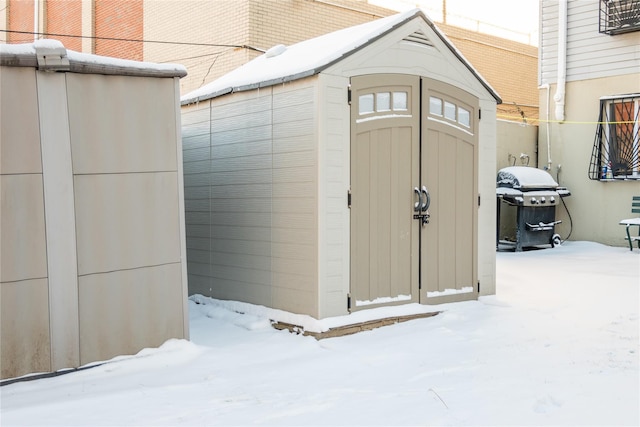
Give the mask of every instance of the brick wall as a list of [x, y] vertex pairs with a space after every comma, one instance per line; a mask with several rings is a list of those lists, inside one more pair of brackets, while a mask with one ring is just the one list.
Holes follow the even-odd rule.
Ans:
[[367, 4], [364, 0], [332, 0], [326, 2], [322, 0], [218, 0], [214, 1], [182, 0], [165, 2], [148, 0], [145, 4], [144, 17], [145, 26], [144, 31], [146, 40], [166, 40], [189, 43], [211, 44], [213, 46], [198, 46], [145, 43], [144, 52], [145, 60], [163, 62], [177, 62], [186, 66], [189, 74], [180, 81], [181, 93], [186, 93], [210, 82], [256, 57], [263, 51], [277, 44], [288, 45], [343, 28], [370, 21], [396, 12]]
[[251, 0], [249, 20], [250, 44], [266, 49], [278, 44], [288, 45], [315, 37], [341, 29], [356, 25], [394, 14], [396, 12], [367, 4], [363, 1], [333, 0], [329, 2], [309, 0]]
[[498, 106], [498, 117], [513, 120], [538, 118], [538, 96], [537, 81], [538, 51], [537, 47], [493, 36], [443, 24], [437, 23], [437, 27], [441, 30], [474, 67], [494, 88], [502, 98], [503, 104]]
[[[47, 33], [58, 34], [66, 34], [82, 36], [82, 0], [49, 0], [46, 2], [45, 19], [45, 27]], [[82, 51], [82, 38], [74, 37], [65, 37], [51, 36], [50, 38], [58, 40], [63, 43], [66, 48], [76, 51]]]
[[[276, 44], [288, 45], [330, 32], [390, 15], [396, 12], [368, 4], [365, 0], [128, 0], [94, 1], [93, 20], [95, 36], [149, 41], [144, 43], [95, 39], [90, 53], [137, 60], [180, 63], [187, 67], [189, 75], [180, 81], [181, 94], [192, 91], [249, 61]], [[538, 118], [537, 61], [537, 48], [497, 37], [443, 24], [436, 24], [502, 97], [504, 103], [498, 106], [499, 117], [515, 120]], [[45, 28], [50, 33], [81, 34], [82, 0], [47, 0]], [[33, 0], [8, 0], [8, 28], [24, 31], [33, 31]], [[8, 34], [8, 40], [12, 43], [33, 41], [32, 35]], [[81, 40], [72, 38], [62, 38], [63, 43], [71, 49], [82, 51]], [[174, 42], [170, 43], [155, 43], [151, 41]]]
[[[230, 0], [217, 1], [215, 9], [201, 9], [198, 20], [193, 22], [189, 16], [192, 27], [185, 39], [211, 42], [218, 41], [230, 44], [247, 45], [265, 50], [277, 44], [289, 45], [330, 32], [390, 15], [396, 12], [370, 5], [362, 1], [340, 0], [249, 0], [233, 1], [232, 11], [228, 7]], [[500, 117], [515, 120], [538, 118], [537, 61], [537, 47], [439, 23], [438, 26], [489, 83], [493, 86], [503, 99], [503, 104], [497, 107]], [[218, 49], [219, 55], [199, 56], [215, 50], [214, 48], [194, 48], [191, 52], [196, 57], [179, 61], [189, 55], [174, 55], [169, 59], [185, 64], [190, 74], [181, 81], [181, 93], [187, 93], [215, 79], [261, 54], [247, 49]], [[144, 56], [151, 61], [151, 48], [147, 45]], [[154, 20], [147, 14], [146, 18], [148, 27]], [[184, 12], [179, 21], [188, 17]]]
[[[34, 0], [8, 0], [7, 5], [8, 14], [7, 15], [7, 29], [16, 31], [33, 32], [34, 28]], [[7, 40], [10, 43], [26, 43], [33, 42], [34, 36], [30, 34], [8, 33]]]
[[[143, 31], [144, 25], [143, 20], [144, 0], [104, 0], [94, 2], [95, 24], [95, 35], [94, 50], [95, 54], [134, 60], [143, 60], [143, 43], [126, 41], [106, 40], [100, 38], [113, 38], [135, 40], [141, 40], [145, 37]], [[162, 22], [156, 23], [161, 26]]]
[[249, 14], [249, 0], [217, 0], [213, 1], [189, 0], [179, 1], [146, 1], [144, 13], [144, 31], [146, 40], [169, 41], [186, 44], [173, 44], [145, 43], [144, 50], [145, 60], [157, 62], [170, 62], [183, 64], [188, 70], [188, 75], [180, 80], [181, 93], [185, 93], [191, 91], [254, 58], [260, 52], [253, 52], [249, 49], [235, 47], [249, 44], [248, 18]]

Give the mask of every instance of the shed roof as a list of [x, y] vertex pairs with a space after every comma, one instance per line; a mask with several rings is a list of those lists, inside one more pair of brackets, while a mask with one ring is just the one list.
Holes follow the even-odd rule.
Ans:
[[286, 47], [281, 45], [273, 47], [264, 54], [210, 83], [185, 95], [181, 99], [182, 106], [231, 93], [266, 87], [299, 79], [320, 73], [328, 67], [365, 47], [413, 19], [423, 19], [454, 54], [473, 74], [496, 100], [500, 104], [500, 97], [487, 81], [483, 78], [435, 25], [419, 8], [330, 33]]
[[77, 73], [158, 77], [183, 77], [187, 74], [185, 66], [177, 64], [161, 64], [128, 60], [78, 52], [67, 50], [61, 42], [53, 39], [42, 39], [32, 43], [20, 44], [8, 44], [0, 45], [0, 66], [31, 67], [51, 71], [67, 71]]

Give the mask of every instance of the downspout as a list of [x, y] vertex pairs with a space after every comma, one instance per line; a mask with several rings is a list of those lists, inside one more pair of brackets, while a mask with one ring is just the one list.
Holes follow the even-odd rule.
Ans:
[[565, 120], [565, 97], [566, 75], [566, 64], [567, 60], [566, 56], [567, 32], [567, 0], [559, 0], [558, 5], [559, 10], [558, 17], [557, 62], [557, 85], [556, 92], [554, 96], [554, 100], [556, 104], [555, 113], [555, 117], [557, 121], [562, 122]]
[[546, 130], [546, 134], [547, 156], [547, 169], [545, 170], [550, 170], [551, 163], [550, 142], [550, 85], [547, 83], [542, 84], [544, 85], [539, 86], [539, 89], [546, 89], [546, 116], [545, 114], [546, 124], [545, 126]]

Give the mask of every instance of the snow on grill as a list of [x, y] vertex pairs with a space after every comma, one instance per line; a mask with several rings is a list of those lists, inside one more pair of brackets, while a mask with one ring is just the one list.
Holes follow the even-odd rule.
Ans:
[[[511, 166], [499, 170], [497, 176], [497, 186], [496, 190], [498, 215], [496, 242], [498, 248], [500, 244], [515, 245], [515, 251], [520, 251], [525, 247], [550, 244], [552, 247], [561, 242], [560, 236], [555, 233], [555, 226], [562, 222], [556, 219], [556, 207], [563, 197], [570, 196], [570, 192], [564, 187], [560, 187], [550, 174], [543, 170], [526, 166]], [[501, 209], [503, 204], [515, 207], [515, 231], [504, 227]], [[508, 214], [504, 214], [505, 219], [510, 219]], [[509, 231], [513, 231], [511, 235], [507, 235]]]

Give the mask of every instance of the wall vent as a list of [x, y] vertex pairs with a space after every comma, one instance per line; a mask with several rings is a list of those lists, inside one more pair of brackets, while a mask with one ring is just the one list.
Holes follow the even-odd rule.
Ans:
[[411, 43], [420, 45], [425, 47], [429, 47], [433, 48], [434, 46], [429, 39], [424, 33], [420, 31], [417, 31], [413, 33], [404, 38], [403, 41], [405, 41]]

